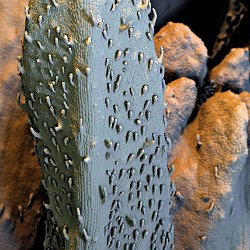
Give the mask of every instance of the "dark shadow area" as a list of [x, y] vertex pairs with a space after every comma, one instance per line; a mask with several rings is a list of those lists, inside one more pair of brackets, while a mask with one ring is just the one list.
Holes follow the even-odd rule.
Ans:
[[[203, 40], [210, 54], [227, 12], [229, 5], [229, 0], [207, 0], [203, 1], [197, 0], [190, 0], [182, 1], [183, 3], [178, 6], [171, 1], [167, 0], [162, 1], [156, 0], [152, 0], [152, 7], [155, 8], [158, 14], [158, 19], [156, 24], [155, 33], [156, 33], [169, 21], [184, 23], [186, 25], [199, 37]], [[239, 26], [232, 35], [228, 44], [222, 47], [222, 49], [214, 59], [209, 61], [209, 66], [213, 66], [219, 63], [230, 50], [231, 48], [244, 47], [249, 44], [250, 36], [250, 16], [249, 12], [250, 8], [250, 1], [248, 0], [237, 1], [238, 2], [242, 2], [246, 7], [246, 11], [242, 20]]]

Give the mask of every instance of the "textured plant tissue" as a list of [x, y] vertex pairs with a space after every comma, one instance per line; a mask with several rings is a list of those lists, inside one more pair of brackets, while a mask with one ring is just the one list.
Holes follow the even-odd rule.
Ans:
[[44, 175], [43, 183], [48, 192], [49, 202], [44, 205], [49, 210], [44, 245], [45, 249], [168, 249], [172, 248], [173, 228], [169, 219], [170, 196], [174, 191], [169, 179], [170, 174], [166, 164], [167, 160], [168, 140], [164, 134], [165, 125], [163, 115], [164, 69], [154, 50], [153, 35], [156, 16], [150, 21], [148, 15], [151, 10], [150, 2], [146, 0], [84, 1], [74, 0], [31, 0], [26, 10], [26, 28], [23, 45], [23, 58], [20, 58], [19, 69], [22, 79], [22, 91], [18, 98], [20, 104], [29, 114], [30, 129], [36, 142], [36, 149]]

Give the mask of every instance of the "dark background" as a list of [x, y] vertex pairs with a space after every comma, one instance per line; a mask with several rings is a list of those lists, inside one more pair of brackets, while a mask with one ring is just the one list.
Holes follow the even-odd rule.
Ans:
[[[210, 55], [214, 43], [228, 9], [229, 4], [229, 0], [151, 0], [152, 7], [156, 9], [158, 15], [158, 19], [156, 25], [155, 32], [156, 32], [169, 21], [180, 22], [188, 25], [193, 32], [202, 39], [208, 49]], [[222, 51], [219, 54], [214, 60], [214, 64], [218, 63], [225, 55], [229, 52], [230, 48], [240, 47], [244, 47], [249, 45], [250, 37], [250, 16], [249, 12], [250, 8], [250, 0], [242, 0], [237, 2], [243, 2], [245, 6], [248, 10], [245, 15], [240, 25], [232, 36], [228, 45], [223, 47]]]

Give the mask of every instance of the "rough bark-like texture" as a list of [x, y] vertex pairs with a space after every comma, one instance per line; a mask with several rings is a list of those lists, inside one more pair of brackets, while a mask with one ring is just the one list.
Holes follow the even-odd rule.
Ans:
[[[0, 40], [0, 124], [0, 190], [0, 250], [10, 250], [31, 249], [38, 235], [39, 222], [42, 215], [42, 197], [40, 192], [42, 175], [36, 156], [34, 154], [34, 147], [27, 123], [27, 115], [16, 103], [16, 98], [17, 94], [20, 90], [20, 79], [17, 75], [17, 58], [21, 53], [20, 40], [22, 36], [24, 28], [24, 18], [23, 9], [25, 5], [25, 1], [12, 0], [8, 1], [0, 0], [1, 13], [0, 18], [1, 33]], [[42, 237], [42, 231], [39, 231], [39, 237]]]
[[195, 83], [193, 80], [183, 77], [168, 84], [164, 94], [165, 110], [168, 121], [166, 131], [166, 133], [172, 142], [173, 146], [179, 138], [181, 133], [187, 125], [188, 122], [191, 116], [196, 104], [197, 95], [197, 91]]
[[227, 56], [223, 60], [220, 64], [213, 68], [210, 74], [210, 80], [220, 87], [224, 87], [233, 91], [240, 92], [245, 90], [249, 91], [250, 89], [249, 81], [250, 75], [249, 48], [233, 48]]
[[197, 81], [201, 86], [202, 84], [207, 72], [207, 50], [202, 40], [198, 37], [186, 26], [183, 24], [170, 22], [166, 25], [156, 34], [154, 39], [156, 51], [160, 57], [161, 49], [161, 45], [163, 48], [163, 64], [165, 68], [165, 76], [166, 80], [182, 77], [186, 77]]
[[239, 96], [229, 91], [222, 93], [218, 93], [203, 104], [196, 118], [186, 129], [182, 137], [178, 143], [177, 149], [171, 160], [175, 167], [173, 178], [176, 188], [176, 192], [175, 201], [172, 210], [175, 229], [175, 246], [177, 250], [188, 249], [249, 249], [249, 204], [250, 191], [249, 186], [249, 163], [245, 163], [248, 153], [247, 140], [248, 112], [245, 103], [241, 101]]
[[57, 232], [50, 232], [54, 227], [47, 227], [48, 234], [45, 243], [46, 248], [57, 248], [62, 242], [59, 235], [63, 235], [66, 249], [112, 249], [120, 247], [126, 249], [172, 249], [173, 228], [169, 220], [170, 192], [169, 171], [166, 165], [168, 147], [164, 135], [163, 109], [164, 73], [163, 67], [159, 63], [154, 50], [153, 37], [155, 19], [147, 20], [151, 2], [138, 0], [110, 1], [68, 1], [52, 1], [49, 5], [46, 0], [39, 1], [31, 0], [26, 11], [26, 29], [24, 37], [23, 54], [19, 67], [22, 78], [24, 101], [20, 100], [20, 105], [29, 113], [31, 129], [36, 143], [37, 152], [45, 177], [43, 182], [48, 191], [49, 203], [44, 206], [53, 212], [53, 219], [47, 223], [58, 224]]

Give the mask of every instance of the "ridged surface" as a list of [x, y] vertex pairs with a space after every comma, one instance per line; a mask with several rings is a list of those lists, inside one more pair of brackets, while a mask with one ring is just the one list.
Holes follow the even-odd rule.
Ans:
[[0, 18], [1, 31], [5, 35], [0, 37], [0, 130], [0, 226], [0, 250], [11, 250], [30, 249], [34, 246], [36, 250], [39, 250], [38, 244], [41, 243], [41, 230], [38, 234], [42, 224], [43, 210], [42, 202], [44, 198], [41, 191], [41, 183], [42, 173], [37, 158], [34, 154], [34, 147], [27, 122], [27, 115], [16, 103], [16, 98], [17, 94], [20, 90], [20, 80], [17, 74], [17, 63], [16, 58], [21, 52], [20, 40], [23, 35], [25, 17], [24, 19], [23, 10], [28, 1], [11, 0], [9, 1], [0, 0], [1, 11]]
[[20, 104], [29, 112], [31, 131], [36, 141], [36, 148], [44, 174], [44, 184], [48, 191], [49, 203], [44, 205], [51, 211], [47, 226], [47, 234], [44, 245], [46, 249], [91, 249], [172, 249], [173, 228], [169, 219], [170, 195], [174, 191], [169, 179], [169, 171], [166, 164], [168, 146], [164, 135], [163, 104], [163, 78], [164, 70], [154, 52], [153, 37], [154, 21], [147, 20], [151, 4], [147, 1], [104, 1], [47, 1], [30, 1], [29, 6], [26, 10], [26, 31], [24, 36], [23, 57], [20, 61], [19, 69], [22, 76], [23, 91], [25, 103], [19, 95]]

